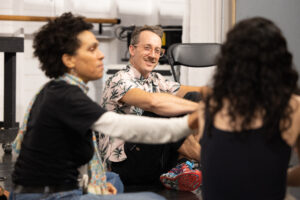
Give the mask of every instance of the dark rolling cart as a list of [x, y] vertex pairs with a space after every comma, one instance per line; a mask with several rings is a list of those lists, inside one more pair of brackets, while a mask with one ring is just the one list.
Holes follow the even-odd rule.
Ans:
[[5, 153], [11, 153], [12, 149], [11, 147], [11, 143], [16, 136], [18, 131], [19, 123], [16, 122], [16, 52], [24, 52], [24, 38], [20, 37], [0, 37], [0, 52], [4, 52], [4, 98], [3, 117], [3, 121], [0, 122], [0, 144], [1, 142]]

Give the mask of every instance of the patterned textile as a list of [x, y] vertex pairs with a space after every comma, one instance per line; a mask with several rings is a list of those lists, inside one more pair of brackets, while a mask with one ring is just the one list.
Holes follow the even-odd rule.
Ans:
[[[167, 80], [160, 73], [151, 72], [148, 78], [144, 78], [134, 67], [128, 64], [126, 68], [118, 72], [109, 78], [106, 82], [102, 98], [100, 103], [103, 108], [109, 111], [114, 111], [118, 113], [139, 115], [143, 115], [143, 110], [137, 107], [128, 105], [123, 103], [119, 101], [129, 90], [134, 88], [138, 88], [151, 93], [161, 92], [173, 94], [176, 94], [180, 87], [179, 83]], [[114, 162], [119, 162], [124, 160], [127, 158], [124, 149], [124, 141], [119, 139], [111, 138], [102, 134], [101, 133], [99, 143], [100, 141], [100, 147], [101, 155], [104, 160], [108, 159]]]
[[[94, 131], [93, 134], [94, 154], [88, 165], [90, 181], [88, 185], [88, 192], [94, 194], [109, 194], [106, 183], [105, 167], [103, 166], [101, 158], [99, 154], [96, 139]], [[13, 143], [12, 146], [17, 155], [20, 153], [21, 145], [24, 135], [26, 132], [28, 120], [31, 109], [32, 106], [35, 100], [39, 93], [40, 92], [38, 92], [31, 101], [26, 111], [24, 118], [23, 123], [19, 130], [18, 134]], [[88, 93], [88, 88], [84, 82], [80, 79], [67, 73], [65, 73], [65, 74], [57, 79], [55, 80], [59, 81], [63, 80], [72, 85], [75, 85], [82, 89], [84, 93]]]
[[186, 191], [193, 191], [198, 189], [202, 183], [202, 175], [201, 171], [197, 169], [193, 169], [194, 163], [190, 161], [186, 161], [186, 162], [180, 164], [173, 168], [167, 173], [160, 175], [160, 179], [162, 183], [166, 188], [171, 189]]

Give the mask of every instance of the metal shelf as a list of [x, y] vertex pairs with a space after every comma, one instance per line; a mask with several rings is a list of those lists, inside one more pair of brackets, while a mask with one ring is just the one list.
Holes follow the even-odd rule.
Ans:
[[16, 52], [24, 52], [24, 38], [20, 37], [0, 37], [0, 52], [4, 52], [4, 105], [3, 122], [0, 122], [0, 143], [10, 143], [15, 137], [17, 133], [19, 125], [16, 121]]

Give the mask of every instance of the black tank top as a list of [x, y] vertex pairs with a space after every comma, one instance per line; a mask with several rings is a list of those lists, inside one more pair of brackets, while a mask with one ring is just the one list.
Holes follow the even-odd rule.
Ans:
[[[283, 200], [286, 192], [286, 174], [292, 149], [283, 141], [279, 132], [271, 140], [266, 138], [263, 128], [248, 130], [241, 133], [229, 132], [218, 129], [212, 125], [208, 135], [208, 124], [206, 122], [203, 136], [200, 142], [201, 146], [201, 161], [203, 177], [203, 200], [240, 200]], [[243, 134], [243, 137], [237, 136], [237, 134]]]

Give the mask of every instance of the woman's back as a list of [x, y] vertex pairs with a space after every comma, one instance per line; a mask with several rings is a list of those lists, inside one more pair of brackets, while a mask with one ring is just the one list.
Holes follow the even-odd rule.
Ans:
[[283, 199], [285, 195], [286, 181], [286, 174], [289, 162], [291, 151], [291, 146], [295, 144], [299, 131], [300, 109], [300, 97], [293, 95], [289, 102], [293, 111], [291, 118], [292, 122], [290, 127], [282, 133], [278, 130], [273, 134], [273, 138], [269, 139], [262, 125], [262, 118], [256, 118], [247, 131], [234, 132], [229, 124], [228, 117], [223, 109], [215, 115], [215, 119], [208, 131], [208, 123], [209, 119], [207, 113], [205, 113], [205, 119], [202, 120], [202, 131], [203, 133], [201, 141], [201, 162], [203, 173], [203, 195], [204, 199], [271, 199]]
[[285, 194], [286, 173], [290, 157], [291, 149], [281, 138], [279, 134], [270, 141], [266, 140], [263, 128], [245, 131], [242, 137], [237, 136], [238, 133], [223, 131], [212, 126], [210, 135], [205, 131], [201, 140], [201, 161], [203, 173], [203, 195], [204, 199], [259, 199], [283, 199]]

